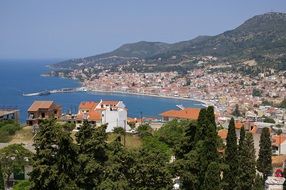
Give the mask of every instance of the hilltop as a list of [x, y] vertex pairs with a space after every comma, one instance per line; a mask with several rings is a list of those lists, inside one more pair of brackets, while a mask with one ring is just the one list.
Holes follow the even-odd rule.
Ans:
[[[171, 44], [160, 42], [149, 42], [143, 41], [134, 43], [126, 44], [111, 52], [83, 58], [69, 60], [59, 63], [53, 65], [54, 68], [74, 69], [79, 68], [94, 67], [99, 70], [103, 69], [116, 69], [144, 71], [159, 71], [187, 69], [192, 68], [203, 56], [214, 57], [211, 62], [227, 62], [232, 64], [241, 63], [247, 61], [252, 60], [260, 66], [270, 66], [277, 69], [286, 70], [286, 14], [273, 12], [255, 16], [246, 21], [241, 25], [236, 28], [214, 36], [200, 36], [194, 39]], [[121, 67], [114, 67], [118, 65]]]

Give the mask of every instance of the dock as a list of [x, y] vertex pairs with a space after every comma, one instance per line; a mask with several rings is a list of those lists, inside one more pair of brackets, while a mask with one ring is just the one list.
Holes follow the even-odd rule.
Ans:
[[25, 93], [21, 95], [25, 96], [41, 96], [53, 94], [60, 93], [66, 93], [81, 92], [85, 92], [88, 90], [84, 87], [79, 87], [77, 88], [64, 88], [52, 90], [48, 90], [37, 92], [29, 93]]

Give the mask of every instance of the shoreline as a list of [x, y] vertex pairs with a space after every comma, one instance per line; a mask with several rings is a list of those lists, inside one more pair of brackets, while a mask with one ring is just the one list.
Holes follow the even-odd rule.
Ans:
[[206, 107], [210, 105], [214, 105], [210, 102], [208, 102], [203, 100], [192, 98], [177, 97], [173, 96], [159, 95], [153, 94], [149, 94], [135, 93], [131, 92], [115, 91], [100, 90], [96, 89], [98, 90], [87, 90], [88, 92], [92, 92], [107, 93], [111, 94], [113, 93], [118, 94], [129, 95], [144, 96], [160, 98], [171, 99], [183, 100], [190, 101], [194, 101], [199, 103], [197, 104], [204, 106], [202, 107]]

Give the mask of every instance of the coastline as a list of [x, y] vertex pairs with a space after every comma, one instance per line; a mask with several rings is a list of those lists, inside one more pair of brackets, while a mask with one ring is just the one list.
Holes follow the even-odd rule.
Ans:
[[94, 89], [92, 90], [86, 90], [89, 92], [95, 92], [104, 93], [108, 93], [113, 94], [111, 93], [118, 94], [129, 95], [144, 96], [160, 98], [171, 99], [183, 100], [199, 102], [197, 103], [203, 106], [204, 107], [208, 107], [206, 106], [214, 105], [210, 102], [208, 102], [203, 100], [192, 98], [177, 97], [173, 96], [158, 95], [154, 94], [145, 94], [129, 92], [118, 91], [114, 91], [100, 90], [99, 89], [95, 90]]

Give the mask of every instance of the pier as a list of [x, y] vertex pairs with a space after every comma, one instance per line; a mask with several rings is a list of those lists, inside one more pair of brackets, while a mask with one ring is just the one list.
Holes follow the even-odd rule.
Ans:
[[80, 92], [85, 92], [88, 90], [84, 87], [80, 87], [76, 88], [66, 88], [51, 90], [47, 90], [38, 92], [30, 93], [24, 93], [23, 96], [41, 96], [53, 94], [60, 93], [65, 93]]

